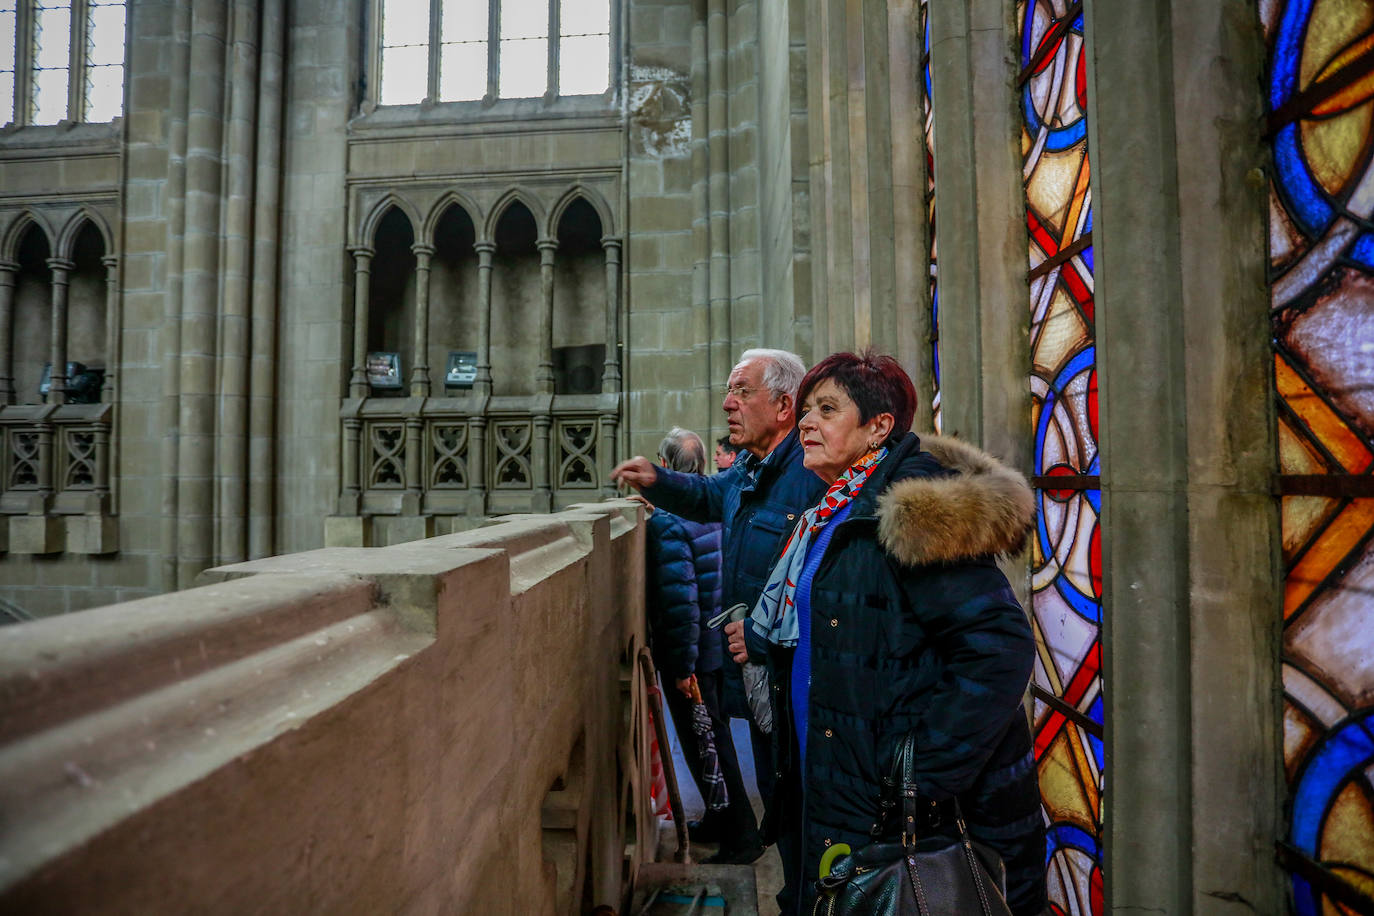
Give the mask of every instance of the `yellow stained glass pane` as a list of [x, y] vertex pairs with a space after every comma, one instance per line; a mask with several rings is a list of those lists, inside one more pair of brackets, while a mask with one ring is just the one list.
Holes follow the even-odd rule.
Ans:
[[1072, 297], [1057, 283], [1049, 309], [1043, 322], [1032, 328], [1033, 367], [1036, 372], [1052, 378], [1058, 369], [1071, 354], [1077, 352], [1088, 337], [1088, 329], [1079, 315]]
[[1327, 528], [1288, 575], [1285, 587], [1284, 619], [1291, 617], [1374, 526], [1374, 499], [1360, 499], [1352, 501]]
[[1374, 807], [1369, 796], [1370, 787], [1359, 778], [1345, 787], [1337, 797], [1328, 815], [1322, 832], [1319, 853], [1321, 861], [1368, 893], [1374, 893]]
[[1038, 762], [1039, 783], [1044, 804], [1052, 821], [1070, 823], [1092, 834], [1097, 832], [1095, 808], [1079, 775], [1068, 736], [1071, 730], [1065, 728], [1054, 740]]
[[1361, 473], [1368, 469], [1374, 457], [1350, 429], [1293, 369], [1282, 356], [1276, 354], [1276, 384], [1280, 395], [1346, 470], [1352, 473]]
[[1281, 501], [1281, 513], [1284, 558], [1287, 562], [1309, 541], [1339, 503], [1336, 499], [1317, 496], [1284, 496]]
[[1318, 0], [1313, 5], [1305, 36], [1302, 56], [1299, 66], [1299, 89], [1305, 89], [1327, 68], [1334, 59], [1374, 23], [1374, 6], [1366, 0]]
[[1314, 723], [1300, 710], [1291, 703], [1286, 702], [1284, 713], [1284, 761], [1288, 779], [1290, 783], [1295, 777], [1299, 765], [1315, 742], [1324, 732], [1315, 727]]
[[1349, 183], [1357, 177], [1353, 172], [1363, 161], [1364, 142], [1369, 133], [1371, 121], [1374, 116], [1374, 102], [1368, 102], [1324, 120], [1304, 120], [1301, 124], [1301, 133], [1307, 162], [1315, 177], [1330, 195], [1339, 196]]
[[1285, 420], [1280, 418], [1278, 425], [1279, 452], [1281, 472], [1287, 474], [1319, 474], [1331, 472], [1319, 453]]
[[1055, 238], [1062, 238], [1066, 215], [1073, 198], [1086, 148], [1086, 144], [1080, 144], [1069, 150], [1061, 152], [1042, 152], [1026, 184], [1027, 203]]

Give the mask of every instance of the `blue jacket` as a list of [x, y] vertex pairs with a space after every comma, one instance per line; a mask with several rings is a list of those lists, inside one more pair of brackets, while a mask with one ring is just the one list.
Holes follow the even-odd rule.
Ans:
[[[795, 428], [766, 458], [760, 460], [748, 452], [741, 453], [729, 471], [706, 477], [659, 468], [656, 482], [642, 491], [655, 506], [694, 521], [723, 523], [722, 608], [742, 602], [752, 608], [761, 593], [772, 566], [802, 512], [816, 504], [828, 486], [817, 475], [802, 465], [803, 451]], [[726, 665], [724, 711], [731, 716], [748, 717], [744, 702], [739, 665]], [[723, 643], [723, 627], [717, 636]]]
[[719, 611], [721, 588], [721, 524], [689, 522], [660, 509], [653, 513], [647, 524], [646, 603], [654, 662], [665, 678], [682, 679], [694, 673], [708, 673], [721, 668], [723, 655], [719, 638], [705, 623]]

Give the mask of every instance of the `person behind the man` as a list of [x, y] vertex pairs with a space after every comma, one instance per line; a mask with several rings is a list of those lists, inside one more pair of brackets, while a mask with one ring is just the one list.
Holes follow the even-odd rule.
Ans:
[[[687, 521], [660, 508], [652, 513], [646, 527], [646, 608], [655, 663], [668, 688], [664, 693], [688, 767], [704, 801], [712, 797], [700, 751], [700, 741], [693, 728], [693, 683], [710, 715], [719, 771], [726, 788], [727, 806], [713, 812], [708, 803], [703, 822], [709, 831], [732, 839], [726, 852], [733, 862], [752, 854], [750, 861], [763, 853], [755, 817], [741, 774], [729, 724], [720, 707], [724, 655], [719, 633], [711, 630], [706, 623], [720, 611], [721, 524]], [[658, 457], [661, 466], [686, 474], [703, 475], [706, 467], [705, 445], [696, 433], [676, 427], [660, 443]]]
[[740, 447], [731, 442], [729, 433], [717, 440], [713, 458], [718, 473], [728, 470], [733, 464], [741, 450]]
[[[640, 455], [613, 468], [612, 478], [637, 488], [655, 505], [691, 520], [724, 522], [722, 606], [728, 608], [740, 602], [751, 608], [756, 604], [773, 563], [801, 513], [816, 503], [826, 485], [802, 465], [803, 454], [796, 431], [796, 390], [806, 370], [801, 358], [790, 352], [774, 349], [747, 349], [729, 375], [722, 407], [727, 419], [730, 441], [744, 450], [729, 471], [703, 478], [659, 468]], [[748, 719], [758, 788], [763, 799], [773, 798], [774, 771], [770, 738], [760, 731], [747, 710], [739, 666], [726, 665], [724, 709], [729, 716]], [[731, 851], [723, 844], [721, 857]], [[698, 832], [701, 842], [711, 838]]]

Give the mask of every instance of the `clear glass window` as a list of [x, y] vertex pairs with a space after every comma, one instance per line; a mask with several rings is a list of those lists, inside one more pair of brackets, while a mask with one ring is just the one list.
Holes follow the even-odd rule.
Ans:
[[36, 6], [33, 42], [33, 72], [32, 123], [40, 125], [56, 124], [68, 117], [72, 15], [70, 0], [45, 0]]
[[89, 21], [86, 36], [86, 58], [84, 103], [85, 121], [96, 123], [112, 121], [123, 113], [124, 62], [126, 42], [126, 3], [121, 0], [90, 0], [88, 13]]
[[385, 0], [382, 17], [381, 105], [415, 104], [422, 101], [428, 96], [428, 74], [430, 3], [426, 0]]

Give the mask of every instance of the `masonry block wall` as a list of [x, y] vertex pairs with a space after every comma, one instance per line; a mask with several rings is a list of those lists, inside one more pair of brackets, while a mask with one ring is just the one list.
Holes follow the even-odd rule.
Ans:
[[639, 864], [654, 855], [658, 827], [649, 807], [649, 726], [636, 656], [643, 644], [643, 530], [637, 505], [615, 502], [380, 550], [325, 549], [210, 570], [193, 590], [16, 626], [0, 647], [0, 799], [10, 824], [0, 842], [0, 907], [11, 912], [256, 910], [579, 913], [583, 899], [621, 909]]

